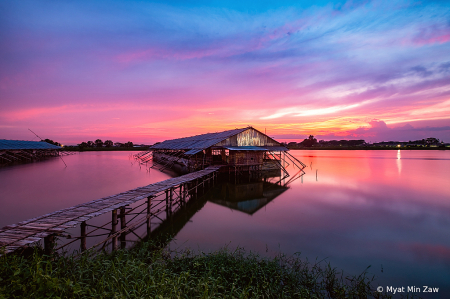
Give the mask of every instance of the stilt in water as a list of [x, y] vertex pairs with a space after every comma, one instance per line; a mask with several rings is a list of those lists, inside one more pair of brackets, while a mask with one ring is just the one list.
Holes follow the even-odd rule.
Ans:
[[81, 240], [80, 238], [81, 243], [80, 248], [81, 252], [84, 252], [86, 249], [86, 223], [84, 220], [81, 224], [80, 229], [81, 227]]
[[[112, 212], [112, 219], [111, 234], [115, 234], [117, 230], [117, 223], [118, 225], [117, 216], [117, 209], [114, 209]], [[112, 249], [114, 252], [117, 248], [117, 236], [116, 236], [112, 238]]]
[[[121, 230], [126, 228], [126, 217], [125, 213], [126, 213], [125, 207], [120, 207], [120, 218]], [[121, 242], [121, 248], [124, 249], [126, 248], [126, 233], [124, 232], [122, 232], [120, 236]]]

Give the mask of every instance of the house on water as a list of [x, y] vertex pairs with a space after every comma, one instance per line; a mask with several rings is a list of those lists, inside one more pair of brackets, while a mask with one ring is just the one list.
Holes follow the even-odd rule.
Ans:
[[38, 160], [50, 157], [57, 157], [61, 155], [61, 147], [41, 141], [40, 142], [36, 141], [10, 140], [0, 139], [0, 165], [18, 162], [26, 162]]
[[185, 173], [194, 172], [209, 166], [216, 165], [222, 165], [221, 171], [233, 171], [246, 172], [272, 170], [284, 170], [287, 158], [302, 168], [303, 164], [287, 153], [288, 149], [277, 141], [252, 127], [247, 127], [222, 132], [210, 133], [188, 137], [169, 140], [156, 144], [150, 147], [154, 161], [162, 165], [161, 169], [166, 168], [170, 168], [178, 172]]

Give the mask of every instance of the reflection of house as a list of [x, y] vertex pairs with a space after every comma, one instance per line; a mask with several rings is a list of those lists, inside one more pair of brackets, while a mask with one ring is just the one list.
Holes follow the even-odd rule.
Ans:
[[252, 215], [289, 188], [275, 184], [261, 181], [260, 182], [241, 184], [235, 184], [227, 183], [222, 185], [220, 189], [215, 192], [213, 197], [208, 200], [211, 202]]
[[205, 168], [210, 165], [224, 165], [226, 169], [252, 171], [257, 170], [280, 169], [282, 162], [282, 153], [289, 150], [273, 139], [251, 127], [220, 132], [204, 134], [195, 136], [169, 140], [156, 144], [150, 148], [153, 152], [153, 160], [161, 164], [165, 164], [169, 167], [182, 172], [190, 172]]

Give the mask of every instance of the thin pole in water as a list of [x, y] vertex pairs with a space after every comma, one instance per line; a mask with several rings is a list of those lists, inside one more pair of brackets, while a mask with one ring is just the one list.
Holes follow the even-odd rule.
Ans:
[[67, 165], [63, 159], [61, 155], [59, 155], [59, 156], [65, 165], [66, 168], [67, 166]]

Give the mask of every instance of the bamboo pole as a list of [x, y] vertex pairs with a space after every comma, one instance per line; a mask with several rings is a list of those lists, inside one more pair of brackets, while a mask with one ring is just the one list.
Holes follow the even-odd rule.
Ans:
[[[126, 228], [126, 224], [125, 207], [120, 207], [120, 218], [121, 230], [125, 229]], [[126, 234], [124, 231], [120, 236], [121, 244], [121, 248], [124, 249], [125, 249], [126, 245]]]
[[81, 227], [81, 240], [80, 238], [81, 243], [80, 246], [81, 252], [84, 252], [86, 249], [86, 223], [84, 220], [81, 224], [80, 229]]
[[[113, 235], [116, 233], [117, 229], [117, 222], [118, 224], [117, 217], [117, 209], [114, 209], [112, 212], [112, 225], [111, 234]], [[117, 248], [117, 236], [116, 236], [112, 238], [112, 249], [114, 252]]]
[[147, 235], [149, 236], [151, 232], [151, 216], [150, 218], [151, 210], [151, 201], [152, 197], [150, 196], [149, 195], [147, 202], [147, 224]]
[[167, 190], [165, 190], [166, 198], [166, 218], [168, 219], [170, 217], [169, 206], [169, 191]]
[[53, 249], [55, 244], [54, 239], [54, 235], [52, 234], [45, 237], [44, 238], [44, 250], [45, 254], [50, 255], [53, 253]]

